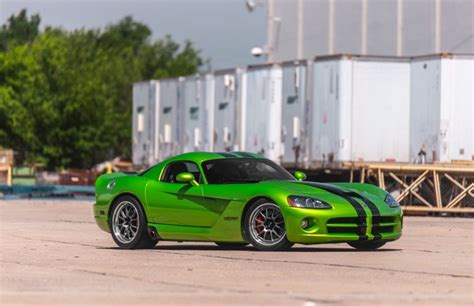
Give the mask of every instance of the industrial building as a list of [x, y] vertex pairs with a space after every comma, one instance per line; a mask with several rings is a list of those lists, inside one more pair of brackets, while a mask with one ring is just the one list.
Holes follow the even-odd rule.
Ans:
[[266, 42], [262, 42], [259, 54], [266, 56], [268, 62], [278, 62], [299, 59], [311, 58], [315, 56], [340, 54], [342, 53], [384, 56], [416, 56], [446, 52], [453, 53], [474, 53], [474, 2], [470, 0], [292, 0], [245, 0], [250, 14], [256, 9], [266, 9]]

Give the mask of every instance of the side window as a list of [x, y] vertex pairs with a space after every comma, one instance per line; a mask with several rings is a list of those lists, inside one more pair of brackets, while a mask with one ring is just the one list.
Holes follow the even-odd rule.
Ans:
[[177, 175], [184, 172], [188, 172], [193, 174], [197, 182], [201, 183], [201, 174], [196, 164], [192, 162], [175, 162], [169, 165], [168, 165], [164, 172], [162, 179], [163, 182], [174, 183], [178, 183], [176, 179]]

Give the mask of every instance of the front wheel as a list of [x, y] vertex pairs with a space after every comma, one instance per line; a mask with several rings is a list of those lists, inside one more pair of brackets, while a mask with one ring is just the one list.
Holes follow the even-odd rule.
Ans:
[[367, 241], [365, 242], [348, 242], [349, 245], [358, 250], [368, 251], [373, 250], [375, 250], [381, 247], [387, 243], [385, 242], [377, 241], [379, 242], [371, 241]]
[[142, 207], [136, 199], [130, 196], [122, 196], [116, 200], [112, 208], [110, 220], [110, 225], [112, 237], [115, 242], [120, 248], [129, 249], [135, 249], [152, 248], [157, 244], [158, 239], [150, 237], [147, 230], [147, 222], [145, 214]]
[[266, 251], [279, 251], [289, 249], [293, 244], [286, 238], [286, 230], [283, 216], [279, 207], [274, 203], [266, 199], [262, 199], [251, 204], [245, 215], [244, 224], [244, 232], [247, 241], [248, 241], [259, 250]]

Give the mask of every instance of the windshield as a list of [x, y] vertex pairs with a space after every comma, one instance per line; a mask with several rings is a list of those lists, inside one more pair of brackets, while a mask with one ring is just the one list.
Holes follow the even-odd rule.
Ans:
[[266, 159], [242, 158], [226, 158], [224, 159], [211, 160], [203, 163], [202, 166], [203, 170], [209, 184], [243, 183], [256, 182], [267, 180], [294, 180], [293, 176], [284, 169], [271, 161]]

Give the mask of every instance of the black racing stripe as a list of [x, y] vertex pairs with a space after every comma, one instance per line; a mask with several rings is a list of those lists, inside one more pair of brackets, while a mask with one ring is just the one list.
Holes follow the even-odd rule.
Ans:
[[368, 240], [367, 231], [367, 226], [366, 221], [367, 215], [362, 205], [355, 200], [345, 192], [337, 188], [324, 184], [317, 183], [313, 182], [306, 182], [300, 182], [306, 185], [319, 188], [334, 194], [344, 199], [352, 205], [356, 212], [359, 218], [357, 218], [360, 231], [358, 234], [360, 240]]
[[[377, 217], [381, 215], [379, 210], [375, 204], [367, 198], [355, 192], [350, 192], [352, 193], [345, 193], [350, 196], [358, 198], [362, 200], [368, 207], [371, 212], [373, 217]], [[373, 226], [372, 234], [374, 235], [374, 240], [380, 240], [381, 238], [381, 234], [377, 231], [379, 230], [374, 230], [374, 228], [380, 229], [379, 228], [380, 223], [378, 222], [378, 218], [372, 218], [373, 222], [372, 224]]]
[[248, 158], [255, 158], [255, 156], [251, 154], [244, 152], [234, 152], [232, 153], [241, 157]]
[[216, 154], [220, 155], [226, 158], [234, 158], [239, 157], [239, 156], [229, 153], [225, 152], [216, 152]]

